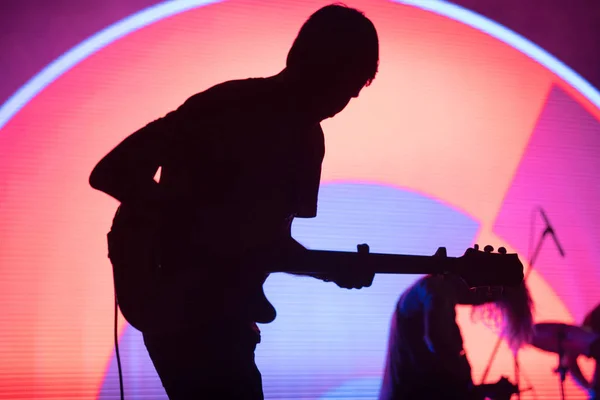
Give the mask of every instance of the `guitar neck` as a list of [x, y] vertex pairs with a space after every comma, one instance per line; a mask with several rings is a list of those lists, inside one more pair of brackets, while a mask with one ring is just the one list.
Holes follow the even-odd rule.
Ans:
[[329, 251], [323, 250], [309, 250], [304, 252], [278, 260], [271, 268], [267, 268], [269, 272], [282, 272], [299, 274], [334, 273], [348, 267], [354, 263], [367, 261], [369, 266], [378, 274], [432, 274], [454, 272], [460, 261], [457, 257], [442, 257], [415, 255], [385, 254], [374, 253], [362, 254], [355, 252]]

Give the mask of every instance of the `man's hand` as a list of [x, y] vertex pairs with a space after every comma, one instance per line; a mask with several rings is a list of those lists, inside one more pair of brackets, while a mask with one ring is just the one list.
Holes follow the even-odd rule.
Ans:
[[357, 262], [350, 264], [352, 265], [344, 266], [344, 271], [337, 274], [329, 275], [325, 281], [332, 281], [337, 284], [340, 288], [353, 289], [359, 289], [365, 287], [370, 287], [374, 278], [374, 270], [369, 262], [369, 246], [366, 244], [357, 245], [358, 254]]

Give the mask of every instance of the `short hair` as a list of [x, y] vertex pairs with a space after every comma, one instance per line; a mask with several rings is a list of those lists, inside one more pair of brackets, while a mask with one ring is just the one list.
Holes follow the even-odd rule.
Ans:
[[321, 8], [311, 15], [301, 28], [287, 56], [287, 68], [298, 74], [325, 80], [336, 75], [341, 71], [354, 75], [358, 79], [364, 79], [365, 85], [369, 85], [373, 80], [378, 70], [379, 60], [379, 44], [377, 32], [372, 22], [360, 11], [340, 3], [336, 3]]

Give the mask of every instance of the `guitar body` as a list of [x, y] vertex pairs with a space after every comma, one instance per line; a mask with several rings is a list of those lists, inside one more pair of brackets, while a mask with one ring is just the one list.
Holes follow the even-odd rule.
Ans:
[[[157, 218], [141, 214], [133, 208], [121, 205], [115, 215], [111, 229], [107, 236], [109, 257], [112, 263], [115, 292], [119, 307], [126, 321], [141, 332], [158, 332], [172, 330], [189, 323], [191, 319], [230, 321], [245, 320], [261, 323], [270, 323], [276, 318], [276, 311], [263, 292], [263, 284], [268, 276], [268, 272], [256, 272], [256, 266], [249, 266], [233, 265], [231, 261], [216, 262], [214, 258], [204, 257], [201, 249], [193, 258], [194, 250], [187, 252], [187, 258], [165, 256], [161, 251], [160, 228]], [[204, 268], [224, 269], [224, 273], [217, 275], [208, 270], [201, 270]], [[179, 259], [185, 266], [179, 265], [172, 259]]]
[[163, 304], [158, 297], [160, 293], [159, 286], [162, 275], [158, 242], [159, 227], [157, 222], [139, 215], [129, 208], [121, 205], [116, 212], [111, 229], [107, 236], [108, 252], [113, 269], [113, 275], [116, 298], [120, 309], [127, 322], [142, 332], [150, 331], [156, 322], [152, 323], [160, 313]]

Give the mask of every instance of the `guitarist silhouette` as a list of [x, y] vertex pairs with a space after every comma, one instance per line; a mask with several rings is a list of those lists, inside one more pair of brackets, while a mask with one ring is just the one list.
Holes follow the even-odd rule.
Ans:
[[[315, 12], [303, 25], [288, 54], [286, 67], [275, 76], [225, 82], [192, 96], [178, 108], [127, 137], [97, 164], [90, 177], [90, 185], [121, 202], [108, 238], [119, 307], [130, 323], [142, 330], [148, 352], [170, 399], [263, 399], [261, 377], [254, 360], [254, 350], [261, 337], [255, 322], [272, 322], [276, 311], [258, 295], [267, 276], [259, 260], [266, 254], [302, 254], [304, 248], [292, 238], [290, 228], [294, 217], [311, 218], [316, 216], [321, 167], [324, 155], [324, 139], [320, 122], [337, 114], [375, 78], [379, 62], [378, 37], [374, 26], [360, 11], [340, 5], [329, 5]], [[373, 271], [357, 263], [343, 273], [312, 275], [345, 288], [358, 288], [371, 286]], [[153, 180], [160, 167], [160, 182]], [[128, 299], [144, 299], [141, 304]]]

